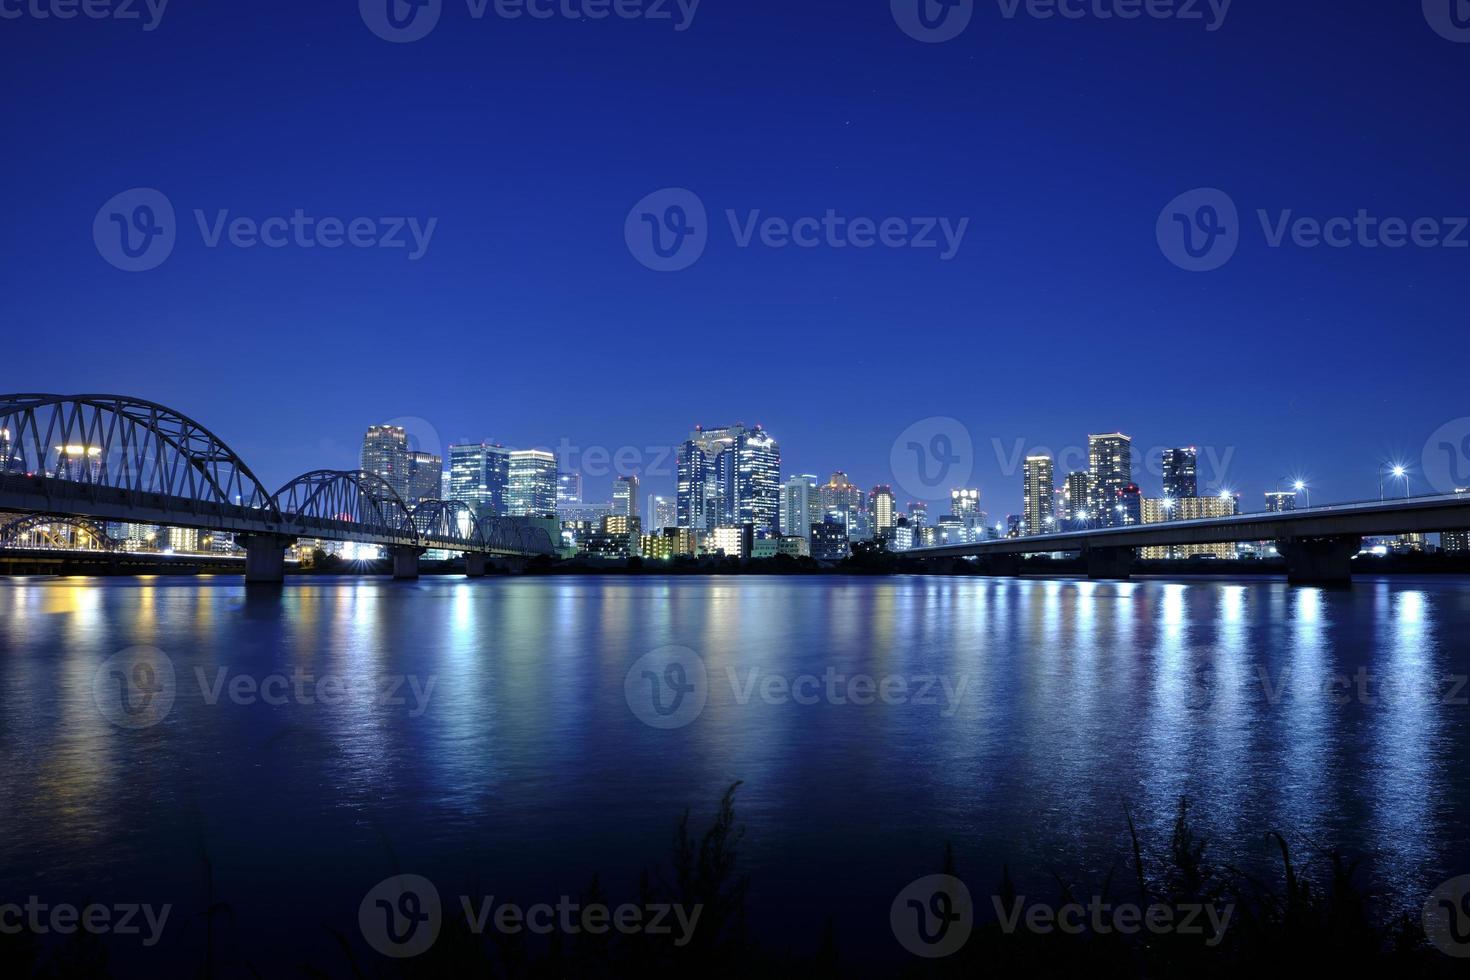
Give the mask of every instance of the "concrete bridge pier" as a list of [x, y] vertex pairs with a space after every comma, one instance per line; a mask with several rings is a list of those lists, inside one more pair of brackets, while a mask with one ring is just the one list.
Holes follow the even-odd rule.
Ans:
[[1135, 555], [1132, 548], [1090, 548], [1084, 554], [1089, 580], [1126, 580], [1130, 578]]
[[246, 584], [279, 584], [284, 582], [286, 549], [295, 543], [295, 539], [284, 536], [263, 534], [240, 537], [237, 541], [246, 550]]
[[1280, 542], [1277, 548], [1286, 559], [1288, 571], [1288, 581], [1292, 584], [1341, 585], [1351, 584], [1351, 560], [1361, 550], [1361, 537], [1350, 535], [1318, 538], [1298, 538]]
[[467, 578], [479, 578], [487, 576], [488, 555], [481, 553], [472, 553], [466, 552], [464, 556]]
[[419, 576], [419, 560], [425, 550], [415, 546], [395, 546], [390, 549], [394, 578], [400, 580], [416, 580]]

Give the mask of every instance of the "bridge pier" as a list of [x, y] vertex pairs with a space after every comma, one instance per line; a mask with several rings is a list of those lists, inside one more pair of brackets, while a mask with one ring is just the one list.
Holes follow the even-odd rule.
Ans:
[[1089, 548], [1084, 553], [1089, 580], [1129, 580], [1135, 555], [1132, 548]]
[[1286, 559], [1288, 571], [1288, 581], [1292, 584], [1343, 585], [1351, 583], [1351, 560], [1361, 549], [1361, 536], [1349, 536], [1314, 538], [1298, 538], [1280, 542], [1278, 548]]
[[419, 576], [419, 560], [425, 549], [414, 546], [396, 546], [389, 549], [392, 561], [393, 577], [399, 580], [416, 580]]
[[296, 542], [294, 538], [275, 535], [251, 535], [237, 539], [237, 543], [244, 546], [246, 553], [246, 584], [279, 584], [284, 582], [286, 549]]
[[483, 553], [474, 553], [466, 552], [464, 558], [467, 578], [480, 578], [486, 576], [489, 556]]

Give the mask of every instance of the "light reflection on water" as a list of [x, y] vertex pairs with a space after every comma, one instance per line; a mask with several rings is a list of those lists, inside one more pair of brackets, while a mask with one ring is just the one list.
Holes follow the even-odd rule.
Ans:
[[[1018, 878], [1048, 883], [1052, 870], [1094, 884], [1126, 854], [1125, 810], [1161, 841], [1185, 795], [1217, 862], [1250, 866], [1269, 860], [1264, 833], [1279, 829], [1302, 860], [1331, 845], [1365, 856], [1372, 883], [1403, 907], [1452, 873], [1470, 846], [1466, 775], [1470, 706], [1445, 703], [1449, 676], [1470, 672], [1465, 584], [1453, 579], [1363, 582], [1351, 591], [1292, 589], [1281, 583], [1031, 581], [945, 578], [648, 578], [626, 579], [308, 580], [262, 596], [229, 579], [0, 581], [0, 763], [0, 881], [9, 893], [41, 881], [61, 892], [147, 885], [193, 894], [201, 850], [244, 916], [259, 895], [321, 915], [400, 867], [455, 882], [472, 873], [523, 895], [581, 888], [596, 869], [617, 886], [664, 856], [676, 817], [687, 807], [706, 815], [724, 787], [739, 778], [754, 913], [841, 895], [854, 930], [882, 921], [895, 888], [934, 867], [946, 841], [981, 888], [994, 884], [1004, 861]], [[708, 668], [709, 703], [688, 728], [659, 732], [640, 723], [624, 701], [624, 675], [637, 657], [670, 644], [694, 649]], [[174, 661], [178, 699], [163, 723], [141, 731], [118, 730], [96, 710], [91, 683], [99, 663], [128, 646], [156, 646]], [[765, 703], [750, 680], [823, 673], [945, 679], [964, 692], [957, 705], [881, 705]], [[336, 704], [208, 704], [203, 690], [219, 676], [332, 675], [359, 693]], [[398, 675], [431, 685], [423, 712], [370, 697]], [[1368, 699], [1331, 683], [1362, 671], [1377, 679]]]

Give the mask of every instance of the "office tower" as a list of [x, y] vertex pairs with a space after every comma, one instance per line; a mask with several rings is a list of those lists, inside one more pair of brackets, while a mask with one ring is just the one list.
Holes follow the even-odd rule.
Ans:
[[558, 462], [555, 454], [542, 450], [515, 450], [510, 453], [508, 483], [506, 493], [507, 513], [512, 516], [554, 516], [557, 508]]
[[509, 479], [510, 450], [502, 445], [483, 444], [453, 445], [448, 448], [450, 461], [448, 499], [467, 503], [479, 518], [506, 513], [506, 491]]
[[412, 451], [408, 453], [408, 471], [407, 492], [403, 495], [405, 502], [412, 507], [423, 501], [440, 499], [443, 483], [443, 463], [441, 457], [427, 452]]
[[1052, 458], [1044, 455], [1027, 456], [1024, 462], [1024, 531], [1027, 536], [1043, 534], [1049, 532], [1054, 519], [1054, 475]]
[[1090, 517], [1089, 510], [1092, 494], [1090, 473], [1083, 471], [1073, 471], [1066, 476], [1063, 492], [1063, 517], [1069, 522], [1084, 522]]
[[821, 520], [835, 520], [848, 530], [856, 529], [861, 523], [860, 518], [863, 508], [863, 495], [860, 489], [850, 482], [845, 471], [835, 471], [831, 476], [828, 483], [819, 488], [818, 492], [821, 511]]
[[742, 423], [715, 429], [696, 428], [681, 449], [679, 456], [679, 485], [676, 493], [680, 526], [707, 529], [723, 524], [752, 524], [761, 536], [778, 533], [780, 506], [780, 452], [778, 442], [759, 426], [748, 430]]
[[877, 485], [869, 491], [867, 511], [871, 525], [872, 536], [879, 538], [890, 538], [897, 521], [897, 503], [891, 487], [887, 485]]
[[822, 508], [818, 497], [817, 476], [808, 474], [793, 477], [783, 485], [780, 521], [782, 535], [810, 538], [812, 524], [822, 521]]
[[1098, 523], [1103, 526], [1115, 526], [1122, 523], [1123, 516], [1119, 509], [1122, 490], [1132, 484], [1131, 437], [1120, 433], [1089, 435], [1089, 461], [1092, 495], [1092, 501], [1089, 509], [1097, 513]]
[[916, 501], [910, 502], [907, 506], [907, 512], [909, 521], [915, 528], [922, 527], [928, 524], [927, 503]]
[[951, 491], [951, 504], [949, 513], [956, 517], [963, 518], [978, 515], [980, 494], [978, 489], [971, 488], [967, 489], [955, 489]]
[[1164, 450], [1162, 459], [1163, 496], [1168, 499], [1194, 498], [1198, 496], [1197, 465], [1198, 450], [1193, 447]]
[[1296, 511], [1297, 494], [1293, 491], [1273, 491], [1265, 493], [1266, 511], [1274, 513]]
[[647, 499], [644, 526], [644, 530], [646, 534], [658, 536], [667, 528], [677, 527], [677, 514], [676, 503], [673, 498], [657, 495], [648, 495]]
[[406, 431], [403, 427], [388, 425], [373, 425], [368, 428], [362, 443], [360, 457], [360, 471], [382, 478], [402, 498], [407, 502], [409, 497], [410, 457]]
[[1012, 514], [1006, 516], [1005, 527], [1005, 536], [1008, 538], [1017, 538], [1023, 535], [1023, 515], [1019, 515]]
[[706, 496], [706, 482], [708, 467], [708, 457], [697, 443], [689, 441], [682, 446], [678, 454], [676, 496], [677, 526], [703, 532], [707, 527]]
[[820, 561], [840, 561], [848, 557], [850, 550], [846, 524], [830, 517], [825, 520], [812, 526], [809, 545], [810, 557]]
[[631, 517], [639, 515], [639, 478], [635, 475], [619, 476], [615, 481], [613, 488], [613, 514]]
[[558, 507], [565, 505], [578, 505], [583, 502], [582, 493], [583, 493], [582, 476], [579, 472], [569, 472], [558, 475]]

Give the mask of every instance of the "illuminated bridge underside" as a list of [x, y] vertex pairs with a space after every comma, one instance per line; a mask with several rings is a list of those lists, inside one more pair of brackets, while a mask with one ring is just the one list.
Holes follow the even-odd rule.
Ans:
[[1307, 509], [1303, 510], [1100, 529], [915, 549], [904, 553], [917, 558], [975, 558], [992, 560], [1000, 570], [1012, 573], [1022, 555], [1072, 552], [1082, 555], [1089, 562], [1089, 573], [1101, 578], [1125, 578], [1135, 550], [1140, 548], [1264, 541], [1278, 541], [1293, 579], [1303, 581], [1334, 581], [1349, 578], [1349, 564], [1365, 536], [1470, 530], [1470, 495], [1454, 494]]
[[324, 470], [307, 473], [270, 494], [236, 453], [200, 424], [166, 407], [120, 395], [0, 394], [0, 512], [106, 522], [157, 524], [239, 534], [247, 552], [247, 578], [278, 581], [285, 547], [302, 537], [377, 545], [391, 550], [399, 573], [416, 573], [417, 554], [428, 548], [463, 553], [483, 572], [485, 557], [521, 557], [554, 553], [548, 531], [516, 518], [475, 518], [462, 502], [426, 501], [411, 510], [388, 484], [372, 474]]

